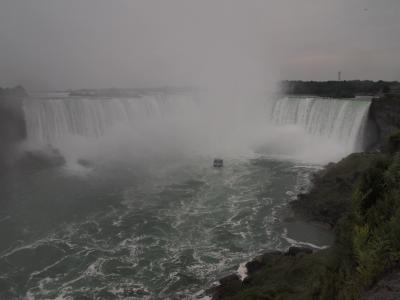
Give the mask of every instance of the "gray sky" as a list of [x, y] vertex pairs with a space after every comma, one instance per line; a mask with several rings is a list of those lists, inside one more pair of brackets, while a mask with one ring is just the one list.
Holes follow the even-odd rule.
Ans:
[[338, 69], [342, 71], [344, 79], [367, 79], [400, 80], [400, 0], [197, 0], [0, 0], [0, 85], [24, 84], [31, 88], [45, 88], [58, 89], [92, 87], [133, 87], [167, 85], [192, 85], [223, 81], [224, 78], [261, 83], [279, 79], [327, 80], [336, 78]]

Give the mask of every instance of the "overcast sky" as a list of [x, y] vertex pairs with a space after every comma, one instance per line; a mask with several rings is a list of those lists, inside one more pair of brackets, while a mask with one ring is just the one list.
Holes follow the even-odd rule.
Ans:
[[133, 87], [168, 85], [193, 85], [205, 83], [228, 76], [260, 82], [281, 79], [322, 80], [336, 79], [338, 70], [342, 71], [344, 79], [367, 79], [400, 80], [400, 0], [184, 0], [0, 0], [0, 85], [11, 85], [21, 83], [33, 88], [64, 89], [68, 88]]

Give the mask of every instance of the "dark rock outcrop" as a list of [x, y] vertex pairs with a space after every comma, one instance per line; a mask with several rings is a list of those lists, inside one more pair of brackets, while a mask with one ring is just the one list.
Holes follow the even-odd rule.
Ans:
[[225, 298], [233, 295], [238, 292], [241, 288], [242, 284], [242, 282], [237, 274], [231, 274], [219, 280], [220, 285], [213, 288], [208, 291], [208, 293], [212, 295], [212, 299], [217, 300]]
[[15, 161], [15, 166], [20, 170], [35, 170], [48, 168], [57, 167], [61, 166], [65, 164], [65, 159], [57, 149], [51, 148], [46, 150], [28, 151], [23, 151]]
[[294, 247], [290, 247], [287, 252], [286, 255], [291, 256], [296, 256], [308, 254], [312, 254], [313, 252], [314, 251], [310, 248], [306, 247], [298, 247], [292, 246]]
[[[313, 253], [312, 248], [302, 247], [290, 247], [287, 252], [277, 251], [269, 251], [256, 257], [245, 265], [247, 269], [247, 276], [242, 282], [238, 274], [231, 274], [219, 280], [220, 285], [214, 287], [208, 290], [206, 293], [211, 296], [213, 300], [230, 298], [240, 293], [246, 293], [247, 290], [251, 290], [255, 287], [262, 281], [270, 281], [269, 283], [272, 290], [276, 288], [276, 284], [280, 282], [279, 277], [287, 273], [287, 277], [297, 276], [297, 272], [298, 266], [305, 256]], [[267, 297], [266, 299], [271, 299]]]
[[0, 168], [2, 169], [10, 160], [10, 156], [15, 152], [15, 148], [17, 144], [26, 138], [26, 127], [23, 109], [23, 99], [28, 96], [26, 92], [21, 86], [9, 89], [4, 89], [0, 88]]
[[262, 268], [271, 257], [284, 255], [284, 253], [280, 251], [270, 251], [256, 257], [252, 260], [246, 263], [247, 274], [250, 275], [256, 272]]
[[373, 99], [370, 108], [368, 118], [368, 124], [366, 130], [366, 150], [388, 150], [384, 148], [390, 135], [400, 128], [400, 95], [386, 95], [382, 97]]

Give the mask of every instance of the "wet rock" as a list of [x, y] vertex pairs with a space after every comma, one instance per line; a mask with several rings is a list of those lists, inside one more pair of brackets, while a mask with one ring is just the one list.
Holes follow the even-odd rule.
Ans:
[[266, 262], [270, 260], [275, 256], [283, 255], [284, 254], [280, 251], [276, 251], [270, 251], [263, 253], [263, 254], [256, 257], [252, 260], [249, 262], [247, 262], [245, 266], [246, 266], [248, 275], [250, 275], [255, 272], [261, 269], [266, 263]]
[[253, 260], [247, 263], [246, 262], [247, 273], [250, 274], [251, 274], [259, 270], [265, 265], [261, 259], [257, 259], [257, 258]]
[[247, 269], [247, 277], [242, 281], [238, 274], [232, 274], [225, 277], [219, 280], [219, 285], [214, 286], [206, 290], [206, 295], [210, 296], [214, 300], [219, 299], [223, 299], [230, 296], [234, 295], [240, 290], [251, 284], [252, 279], [254, 274], [261, 270], [266, 264], [274, 261], [280, 257], [284, 257], [284, 252], [272, 250], [264, 253], [256, 257], [251, 261], [246, 263], [245, 266]]
[[242, 282], [240, 279], [239, 275], [235, 274], [231, 274], [219, 280], [220, 285], [207, 290], [207, 293], [211, 296], [213, 300], [217, 300], [234, 295], [235, 294], [240, 290], [242, 286]]
[[221, 285], [217, 284], [207, 289], [203, 292], [198, 293], [197, 298], [201, 299], [202, 298], [207, 297], [211, 297], [213, 299], [217, 299], [218, 295], [218, 293], [220, 286]]
[[235, 282], [240, 282], [240, 277], [236, 274], [232, 274], [227, 276], [219, 280], [220, 284], [223, 286], [227, 286], [233, 284], [237, 283]]
[[81, 164], [81, 166], [89, 168], [89, 167], [93, 167], [94, 163], [93, 162], [86, 159], [78, 159], [78, 161], [77, 161], [80, 166]]
[[38, 169], [53, 167], [57, 167], [61, 166], [65, 164], [65, 160], [58, 150], [54, 149], [50, 149], [46, 151], [27, 151], [21, 154], [21, 155], [17, 162], [17, 167], [21, 169], [33, 170]]
[[310, 248], [306, 247], [299, 247], [293, 246], [292, 248], [291, 246], [285, 254], [288, 256], [298, 256], [308, 254], [312, 254], [313, 252], [314, 251]]

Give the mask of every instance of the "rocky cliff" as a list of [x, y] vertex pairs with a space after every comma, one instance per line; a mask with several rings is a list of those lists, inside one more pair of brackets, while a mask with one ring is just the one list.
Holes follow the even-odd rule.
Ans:
[[365, 138], [366, 144], [365, 146], [366, 150], [374, 150], [378, 149], [382, 150], [385, 146], [386, 141], [391, 134], [400, 127], [400, 95], [392, 95], [388, 94], [382, 97], [373, 99], [370, 108], [368, 118], [368, 123], [365, 134], [366, 134]]

